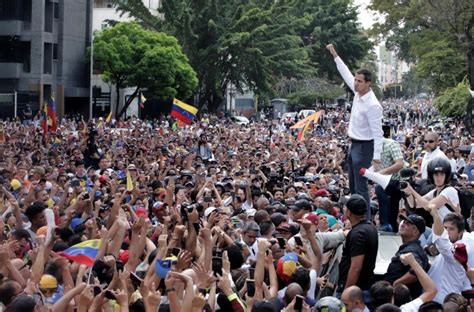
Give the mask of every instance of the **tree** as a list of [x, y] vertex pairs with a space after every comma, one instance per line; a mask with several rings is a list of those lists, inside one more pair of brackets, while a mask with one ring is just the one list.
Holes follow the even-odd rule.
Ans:
[[182, 51], [176, 39], [163, 33], [148, 31], [135, 22], [129, 23], [118, 23], [113, 27], [105, 29], [95, 34], [94, 41], [94, 67], [102, 73], [104, 80], [115, 84], [117, 91], [116, 114], [118, 113], [119, 101], [119, 92], [121, 88], [135, 86], [135, 96], [140, 89], [145, 88], [156, 97], [163, 99], [171, 97], [177, 97], [186, 98], [192, 95], [198, 83], [195, 72], [189, 64], [186, 56]]
[[335, 64], [323, 47], [330, 42], [335, 42], [350, 66], [355, 65], [367, 51], [369, 44], [360, 31], [360, 27], [356, 24], [357, 14], [349, 0], [278, 0], [230, 0], [226, 1], [206, 0], [168, 0], [163, 2], [160, 10], [163, 15], [163, 20], [153, 16], [144, 6], [141, 0], [115, 0], [119, 10], [132, 16], [151, 29], [164, 31], [177, 37], [192, 65], [197, 70], [200, 83], [200, 106], [207, 104], [210, 110], [215, 110], [221, 102], [227, 88], [230, 84], [241, 90], [248, 87], [263, 98], [273, 94], [272, 86], [283, 78], [305, 79], [316, 75], [318, 68], [320, 76], [335, 75]]
[[311, 63], [318, 67], [319, 74], [326, 76], [330, 79], [334, 79], [341, 80], [333, 59], [326, 49], [327, 44], [332, 43], [336, 46], [337, 51], [348, 67], [354, 71], [360, 67], [362, 61], [372, 46], [366, 34], [362, 31], [360, 23], [358, 21], [358, 14], [352, 0], [300, 0], [294, 9], [297, 16], [307, 16], [310, 21], [307, 27], [302, 30], [300, 34], [306, 44], [310, 45], [311, 49]]
[[466, 77], [455, 87], [451, 88], [445, 90], [440, 96], [435, 99], [434, 104], [435, 106], [443, 116], [463, 116], [466, 114], [467, 104], [470, 98], [469, 89], [468, 91], [469, 86]]
[[440, 94], [447, 88], [455, 86], [464, 75], [468, 74], [471, 88], [474, 88], [474, 45], [473, 36], [474, 14], [474, 2], [470, 0], [445, 0], [441, 1], [429, 0], [409, 0], [403, 1], [381, 0], [372, 0], [370, 8], [383, 14], [385, 18], [384, 24], [375, 24], [374, 34], [383, 34], [387, 36], [387, 46], [396, 50], [402, 59], [418, 63], [416, 71], [420, 78], [429, 77], [430, 86], [435, 93]]

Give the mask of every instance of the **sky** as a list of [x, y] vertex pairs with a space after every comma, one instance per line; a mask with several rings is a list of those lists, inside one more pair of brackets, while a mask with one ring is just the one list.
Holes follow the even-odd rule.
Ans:
[[376, 21], [375, 12], [373, 11], [369, 11], [366, 7], [370, 4], [370, 0], [354, 0], [354, 5], [359, 6], [358, 10], [359, 16], [359, 20], [363, 28], [367, 29], [371, 27]]

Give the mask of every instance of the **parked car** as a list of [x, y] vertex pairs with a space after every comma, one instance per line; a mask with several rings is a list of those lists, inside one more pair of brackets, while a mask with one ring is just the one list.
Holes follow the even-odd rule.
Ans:
[[317, 111], [309, 109], [303, 109], [305, 110], [300, 110], [300, 112], [298, 114], [299, 117], [303, 116], [303, 118], [305, 118], [315, 113]]
[[283, 114], [280, 120], [283, 121], [292, 120], [290, 121], [295, 121], [298, 114], [297, 112], [287, 112]]
[[246, 125], [250, 123], [250, 122], [248, 118], [244, 116], [232, 116], [231, 119], [233, 122], [239, 125]]

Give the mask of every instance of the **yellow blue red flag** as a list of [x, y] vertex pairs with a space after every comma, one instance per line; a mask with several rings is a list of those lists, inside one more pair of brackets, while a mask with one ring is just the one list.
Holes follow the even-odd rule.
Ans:
[[173, 99], [173, 103], [172, 107], [171, 116], [172, 116], [186, 124], [191, 124], [192, 122], [195, 118], [198, 111], [198, 109], [181, 101], [177, 99]]
[[95, 239], [93, 240], [88, 240], [75, 245], [63, 251], [58, 253], [61, 256], [78, 263], [87, 265], [87, 266], [91, 267], [94, 263], [101, 245], [101, 239]]

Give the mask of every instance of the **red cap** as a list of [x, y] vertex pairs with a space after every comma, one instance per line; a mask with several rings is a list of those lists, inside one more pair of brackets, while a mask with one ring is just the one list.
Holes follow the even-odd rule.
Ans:
[[366, 172], [367, 168], [362, 168], [359, 170], [359, 174], [362, 176], [364, 176]]
[[304, 215], [303, 218], [308, 220], [311, 221], [312, 224], [316, 226], [318, 225], [319, 219], [318, 215], [315, 213], [308, 213]]
[[102, 184], [106, 184], [107, 180], [107, 176], [102, 175], [102, 176], [99, 177], [99, 182]]
[[314, 193], [314, 196], [319, 197], [329, 197], [330, 195], [327, 190], [323, 189], [322, 189], [318, 190], [318, 191]]
[[129, 250], [126, 250], [120, 253], [118, 258], [120, 258], [118, 259], [124, 263], [122, 264], [126, 264], [128, 262], [129, 256]]
[[143, 208], [137, 208], [135, 211], [135, 213], [137, 216], [139, 218], [143, 216], [146, 220], [148, 217], [147, 211]]

